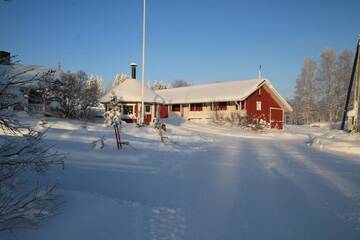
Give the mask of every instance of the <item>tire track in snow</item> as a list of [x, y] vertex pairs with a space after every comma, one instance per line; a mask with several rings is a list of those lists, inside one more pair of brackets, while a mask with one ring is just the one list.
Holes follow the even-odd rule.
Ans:
[[[360, 186], [352, 181], [341, 176], [338, 170], [332, 169], [324, 165], [319, 163], [318, 157], [325, 157], [319, 154], [325, 154], [329, 156], [338, 157], [340, 158], [340, 156], [333, 155], [312, 149], [307, 149], [304, 146], [296, 147], [292, 145], [280, 146], [276, 147], [281, 151], [289, 155], [289, 159], [301, 165], [309, 172], [326, 182], [329, 186], [333, 188], [344, 197], [349, 200], [350, 200], [350, 204], [347, 204], [345, 208], [339, 209], [340, 210], [331, 209], [337, 216], [345, 221], [351, 222], [354, 226], [354, 230], [360, 231]], [[336, 160], [331, 158], [327, 161], [334, 161]], [[303, 148], [302, 150], [299, 148]]]

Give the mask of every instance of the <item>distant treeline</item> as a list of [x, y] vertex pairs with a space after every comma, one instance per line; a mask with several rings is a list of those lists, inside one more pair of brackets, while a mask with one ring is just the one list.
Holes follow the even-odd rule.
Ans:
[[338, 56], [336, 54], [334, 50], [330, 48], [326, 48], [322, 53], [318, 61], [308, 58], [305, 59], [300, 73], [296, 81], [296, 84], [294, 98], [290, 102], [294, 109], [293, 113], [289, 114], [288, 118], [288, 122], [292, 124], [307, 124], [321, 121], [332, 122], [336, 122], [340, 121], [342, 116], [350, 79], [353, 61], [353, 52], [347, 49], [342, 50]]

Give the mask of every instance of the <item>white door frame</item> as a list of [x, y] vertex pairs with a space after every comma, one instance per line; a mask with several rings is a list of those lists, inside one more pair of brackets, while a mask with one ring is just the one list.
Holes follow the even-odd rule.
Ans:
[[271, 110], [281, 110], [282, 112], [282, 123], [284, 126], [284, 110], [282, 108], [270, 107], [269, 112], [270, 110], [269, 116], [270, 120], [269, 118], [270, 122], [270, 127], [272, 122], [271, 114]]

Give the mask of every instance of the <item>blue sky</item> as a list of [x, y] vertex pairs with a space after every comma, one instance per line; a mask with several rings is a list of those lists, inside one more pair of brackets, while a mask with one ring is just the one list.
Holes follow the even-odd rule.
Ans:
[[[263, 65], [263, 75], [271, 79], [274, 85], [285, 97], [291, 97], [297, 76], [305, 57], [317, 58], [325, 47], [332, 47], [338, 52], [344, 48], [354, 48], [356, 37], [360, 32], [360, 1], [356, 0], [335, 1], [331, 0], [274, 1], [268, 0], [247, 1], [235, 0], [148, 0], [148, 33], [146, 67], [146, 81], [162, 80], [168, 83], [175, 79], [183, 79], [193, 84], [232, 80], [256, 78], [258, 64]], [[73, 71], [82, 70], [90, 74], [101, 74], [105, 82], [112, 80], [116, 73], [129, 73], [129, 62], [141, 63], [141, 34], [142, 0], [93, 1], [89, 0], [60, 1], [56, 0], [13, 0], [9, 2], [0, 0], [0, 49], [9, 51], [18, 56], [22, 63], [55, 67], [60, 61], [64, 69]]]

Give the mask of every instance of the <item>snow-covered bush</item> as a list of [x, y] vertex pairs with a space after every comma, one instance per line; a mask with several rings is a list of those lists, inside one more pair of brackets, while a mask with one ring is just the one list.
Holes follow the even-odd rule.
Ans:
[[262, 119], [264, 117], [262, 116], [256, 117], [244, 115], [242, 112], [236, 112], [228, 113], [219, 111], [215, 111], [213, 115], [213, 120], [212, 118], [213, 123], [214, 123], [218, 125], [226, 125], [239, 127], [245, 129], [258, 131], [256, 130], [262, 130], [270, 128], [270, 124]]

